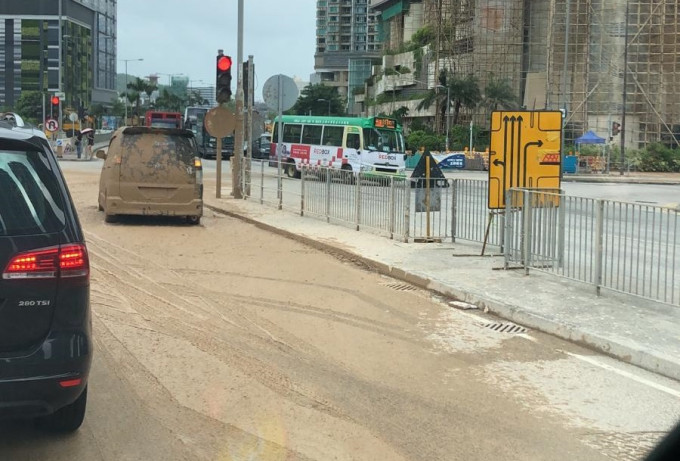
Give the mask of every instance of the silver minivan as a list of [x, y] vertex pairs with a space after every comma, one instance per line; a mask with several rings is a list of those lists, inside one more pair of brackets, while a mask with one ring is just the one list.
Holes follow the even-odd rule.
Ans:
[[157, 215], [184, 216], [191, 224], [199, 224], [203, 211], [203, 187], [202, 166], [193, 132], [183, 129], [140, 127], [122, 127], [113, 134], [107, 153], [102, 150], [97, 152], [97, 157], [105, 160], [101, 171], [98, 201], [99, 210], [105, 212], [105, 222], [114, 222], [119, 215]]

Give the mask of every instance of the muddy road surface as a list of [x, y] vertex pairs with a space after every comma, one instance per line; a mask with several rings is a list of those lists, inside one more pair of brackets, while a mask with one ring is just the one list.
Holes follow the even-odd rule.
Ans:
[[485, 327], [499, 319], [456, 309], [448, 301], [345, 260], [209, 209], [198, 227], [173, 219], [131, 217], [107, 225], [97, 207], [98, 169], [64, 169], [86, 233], [91, 262], [95, 349], [86, 422], [76, 434], [65, 436], [40, 432], [27, 422], [0, 422], [0, 459], [17, 460], [321, 460], [424, 460], [637, 460], [666, 432], [679, 416], [679, 384], [641, 371], [548, 336], [529, 331], [506, 335]]

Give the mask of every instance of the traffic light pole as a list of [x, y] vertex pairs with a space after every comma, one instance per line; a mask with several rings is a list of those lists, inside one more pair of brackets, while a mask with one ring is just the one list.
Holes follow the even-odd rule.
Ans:
[[243, 198], [243, 191], [241, 177], [241, 163], [243, 159], [244, 130], [243, 127], [244, 97], [243, 86], [243, 20], [244, 0], [238, 0], [237, 62], [238, 66], [237, 77], [236, 106], [236, 128], [234, 144], [234, 152], [232, 158], [232, 194], [234, 198], [239, 199]]
[[246, 127], [247, 131], [246, 142], [248, 155], [243, 159], [246, 163], [244, 170], [245, 172], [245, 191], [246, 195], [250, 196], [251, 170], [253, 154], [253, 128], [254, 78], [254, 69], [253, 56], [249, 55], [248, 59], [247, 92], [245, 96], [248, 117]]

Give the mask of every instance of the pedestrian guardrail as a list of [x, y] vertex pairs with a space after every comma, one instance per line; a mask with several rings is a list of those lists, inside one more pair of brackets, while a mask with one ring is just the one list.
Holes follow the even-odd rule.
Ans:
[[464, 240], [482, 244], [482, 254], [487, 247], [503, 253], [506, 268], [523, 268], [527, 274], [534, 269], [594, 285], [597, 294], [603, 288], [675, 305], [680, 305], [680, 214], [674, 209], [629, 203], [567, 196], [557, 190], [511, 189], [505, 210], [488, 210], [488, 182], [483, 180], [448, 179], [439, 187], [423, 189], [421, 180], [379, 174], [359, 173], [321, 167], [305, 167], [298, 178], [285, 177], [265, 162], [252, 160], [250, 174], [244, 174], [246, 198], [284, 210], [342, 225], [361, 231], [369, 231], [407, 242], [436, 242]]
[[505, 265], [523, 268], [527, 274], [532, 270], [539, 270], [593, 285], [598, 295], [603, 288], [680, 306], [680, 214], [676, 209], [624, 202], [566, 196], [560, 192], [514, 189], [510, 191], [509, 205], [506, 211], [505, 250]]

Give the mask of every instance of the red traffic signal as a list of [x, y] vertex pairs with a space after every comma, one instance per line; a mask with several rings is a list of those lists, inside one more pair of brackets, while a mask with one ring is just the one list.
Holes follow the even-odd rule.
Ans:
[[221, 104], [229, 101], [232, 95], [231, 86], [232, 74], [231, 76], [232, 58], [227, 56], [220, 53], [216, 58], [216, 101]]
[[60, 98], [57, 96], [55, 95], [51, 97], [51, 104], [55, 106], [58, 106], [60, 102]]
[[217, 62], [217, 66], [218, 70], [224, 72], [230, 69], [232, 64], [232, 59], [228, 56], [219, 56]]

